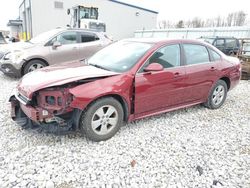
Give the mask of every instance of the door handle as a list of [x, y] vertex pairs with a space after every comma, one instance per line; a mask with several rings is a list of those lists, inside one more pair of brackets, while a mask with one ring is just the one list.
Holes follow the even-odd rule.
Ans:
[[76, 47], [71, 48], [74, 50], [75, 50], [78, 48]]
[[215, 67], [211, 67], [210, 70], [211, 71], [215, 71], [216, 70]]
[[179, 77], [181, 74], [179, 72], [175, 72], [174, 75], [174, 77]]

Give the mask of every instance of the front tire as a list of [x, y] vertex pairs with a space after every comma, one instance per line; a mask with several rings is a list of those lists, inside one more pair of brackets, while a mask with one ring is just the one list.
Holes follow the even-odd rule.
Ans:
[[217, 109], [222, 106], [227, 96], [227, 90], [228, 90], [226, 82], [222, 80], [218, 80], [214, 86], [212, 88], [209, 95], [207, 102], [203, 104], [208, 108], [213, 109]]
[[26, 64], [28, 65], [25, 65], [23, 73], [26, 74], [33, 71], [44, 67], [47, 66], [46, 63], [40, 60], [31, 60], [31, 61]]
[[107, 97], [109, 98], [103, 98], [98, 100], [93, 103], [82, 113], [80, 121], [80, 129], [82, 133], [85, 133], [86, 137], [91, 140], [96, 142], [103, 141], [109, 139], [117, 133], [123, 123], [124, 114], [122, 106], [117, 100], [112, 97]]

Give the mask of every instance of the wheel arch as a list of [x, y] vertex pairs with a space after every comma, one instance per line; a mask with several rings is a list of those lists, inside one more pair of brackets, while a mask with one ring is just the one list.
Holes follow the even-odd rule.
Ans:
[[96, 101], [101, 99], [111, 97], [118, 101], [122, 106], [124, 114], [124, 121], [126, 122], [128, 121], [129, 113], [129, 107], [127, 102], [125, 98], [118, 94], [105, 94], [107, 95], [103, 95], [96, 98], [89, 103], [88, 103], [84, 109], [84, 111]]
[[229, 77], [225, 76], [220, 77], [218, 80], [217, 80], [212, 83], [214, 84], [212, 84], [210, 89], [209, 90], [209, 91], [206, 96], [205, 99], [206, 102], [215, 84], [220, 80], [224, 81], [226, 83], [227, 87], [227, 91], [229, 91], [231, 85], [231, 81], [230, 81]]
[[43, 62], [48, 66], [49, 66], [49, 64], [45, 59], [41, 58], [34, 58], [30, 59], [26, 61], [25, 62], [22, 66], [21, 70], [21, 74], [23, 77], [24, 73], [24, 69], [26, 65], [30, 62], [35, 60], [39, 60]]
[[218, 80], [222, 80], [226, 82], [225, 83], [227, 84], [227, 90], [230, 90], [231, 84], [231, 82], [229, 78], [225, 76], [223, 77], [222, 77]]

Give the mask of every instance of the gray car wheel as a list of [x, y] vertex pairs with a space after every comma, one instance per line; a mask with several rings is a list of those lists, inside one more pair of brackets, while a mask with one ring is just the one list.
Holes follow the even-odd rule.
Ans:
[[26, 74], [33, 71], [44, 67], [47, 66], [46, 63], [40, 60], [31, 60], [24, 68], [24, 74]]
[[81, 117], [80, 124], [80, 129], [90, 140], [97, 141], [103, 141], [108, 139], [115, 135], [116, 133], [120, 128], [123, 123], [124, 112], [123, 111], [122, 105], [115, 99], [111, 97], [107, 97], [109, 98], [103, 98], [96, 101], [89, 106], [83, 113]]
[[211, 90], [208, 98], [206, 103], [204, 103], [205, 106], [211, 109], [216, 109], [223, 105], [224, 102], [226, 98], [227, 94], [227, 90], [228, 90], [226, 82], [222, 80], [218, 80], [214, 86], [213, 86]]

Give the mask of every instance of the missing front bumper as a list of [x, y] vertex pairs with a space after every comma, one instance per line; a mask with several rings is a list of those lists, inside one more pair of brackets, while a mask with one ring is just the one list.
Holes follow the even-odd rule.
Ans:
[[65, 114], [61, 117], [53, 117], [47, 116], [47, 118], [52, 118], [59, 119], [62, 121], [60, 122], [56, 121], [52, 121], [48, 123], [44, 121], [36, 121], [40, 119], [39, 113], [35, 108], [27, 106], [24, 105], [19, 103], [19, 102], [16, 98], [12, 96], [10, 99], [11, 107], [11, 116], [13, 120], [17, 124], [23, 128], [27, 129], [29, 128], [33, 129], [34, 128], [39, 128], [39, 129], [44, 131], [47, 133], [52, 133], [57, 135], [61, 134], [65, 134], [71, 131], [76, 131], [78, 128], [81, 111], [79, 110], [75, 110], [67, 114]]

